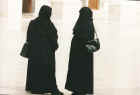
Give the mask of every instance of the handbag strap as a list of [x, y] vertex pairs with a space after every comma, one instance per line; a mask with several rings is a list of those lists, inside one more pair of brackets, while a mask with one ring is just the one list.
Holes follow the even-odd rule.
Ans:
[[93, 25], [95, 37], [96, 40], [96, 38], [99, 39], [97, 32], [96, 32], [94, 24]]
[[94, 31], [95, 37], [95, 38], [99, 39], [98, 35], [96, 31]]

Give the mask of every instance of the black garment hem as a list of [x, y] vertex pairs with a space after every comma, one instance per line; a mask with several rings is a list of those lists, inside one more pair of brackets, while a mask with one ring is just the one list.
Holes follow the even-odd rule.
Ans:
[[24, 89], [28, 92], [34, 94], [38, 94], [49, 93], [58, 92], [60, 90], [56, 89], [58, 90], [30, 90]]
[[79, 87], [78, 89], [74, 89], [67, 87], [64, 88], [70, 91], [75, 92], [90, 94], [93, 94], [93, 91], [87, 91], [79, 90]]

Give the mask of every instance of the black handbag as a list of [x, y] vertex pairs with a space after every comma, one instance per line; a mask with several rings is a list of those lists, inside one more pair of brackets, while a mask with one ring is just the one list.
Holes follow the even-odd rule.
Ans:
[[21, 51], [20, 54], [22, 57], [28, 58], [29, 56], [30, 44], [27, 42], [25, 42]]
[[88, 52], [92, 53], [98, 51], [100, 48], [100, 42], [97, 34], [95, 30], [94, 32], [95, 36], [93, 40], [87, 41], [86, 46], [88, 50]]

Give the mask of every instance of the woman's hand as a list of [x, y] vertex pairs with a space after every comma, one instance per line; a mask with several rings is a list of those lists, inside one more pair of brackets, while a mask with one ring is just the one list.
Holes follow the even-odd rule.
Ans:
[[96, 48], [94, 45], [90, 45], [88, 43], [86, 46], [89, 52], [92, 52], [97, 49]]

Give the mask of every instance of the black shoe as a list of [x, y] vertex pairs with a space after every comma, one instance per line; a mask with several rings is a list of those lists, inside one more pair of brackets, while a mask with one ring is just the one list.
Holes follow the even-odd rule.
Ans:
[[31, 94], [44, 94], [44, 92], [43, 92], [31, 91]]
[[65, 95], [60, 91], [53, 91], [51, 95]]
[[85, 93], [81, 93], [76, 92], [72, 93], [72, 95], [87, 95]]

